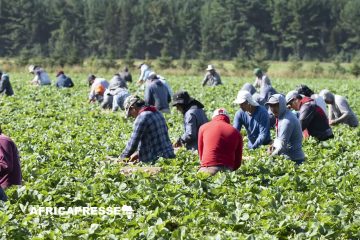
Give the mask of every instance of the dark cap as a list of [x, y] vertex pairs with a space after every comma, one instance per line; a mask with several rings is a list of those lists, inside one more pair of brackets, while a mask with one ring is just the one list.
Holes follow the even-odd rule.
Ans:
[[173, 96], [173, 101], [172, 105], [175, 106], [179, 104], [181, 104], [185, 105], [189, 103], [195, 99], [191, 98], [187, 91], [178, 91], [180, 92], [176, 92]]
[[64, 74], [64, 71], [60, 70], [62, 71], [57, 72], [56, 77], [60, 76], [60, 75]]
[[88, 76], [88, 81], [94, 80], [96, 77], [95, 75], [91, 74]]

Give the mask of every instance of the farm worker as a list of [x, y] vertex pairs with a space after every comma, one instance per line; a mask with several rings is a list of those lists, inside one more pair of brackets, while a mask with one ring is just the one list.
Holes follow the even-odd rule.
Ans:
[[128, 157], [131, 161], [152, 162], [156, 161], [159, 157], [168, 158], [175, 158], [174, 151], [168, 134], [168, 130], [165, 119], [162, 114], [155, 107], [147, 105], [140, 97], [131, 95], [125, 101], [124, 107], [127, 117], [131, 116], [135, 119], [133, 132], [130, 139], [127, 144], [125, 149], [119, 157], [123, 159]]
[[22, 185], [22, 177], [19, 157], [18, 150], [15, 144], [9, 137], [4, 135], [0, 128], [0, 186], [3, 190], [13, 185]]
[[88, 78], [88, 83], [90, 88], [89, 99], [89, 103], [94, 102], [97, 100], [98, 102], [102, 102], [103, 100], [103, 96], [106, 89], [108, 88], [109, 84], [104, 78], [98, 78], [94, 75], [89, 75]]
[[254, 84], [255, 89], [256, 88], [260, 88], [264, 85], [270, 85], [271, 87], [271, 82], [267, 75], [266, 76], [260, 68], [255, 68], [254, 71], [254, 75], [256, 76]]
[[7, 96], [11, 96], [15, 94], [14, 93], [10, 82], [9, 75], [0, 71], [0, 94], [3, 94]]
[[241, 135], [230, 123], [230, 119], [225, 109], [221, 108], [214, 111], [211, 121], [202, 125], [199, 131], [198, 146], [198, 150], [201, 166], [198, 172], [204, 172], [213, 175], [220, 171], [227, 170], [234, 171], [240, 167], [242, 159], [243, 140]]
[[351, 127], [356, 127], [359, 125], [357, 116], [355, 114], [350, 107], [345, 97], [339, 95], [335, 95], [328, 90], [324, 89], [319, 94], [329, 106], [329, 113], [328, 111], [329, 121], [330, 125], [335, 125], [341, 123], [347, 124]]
[[30, 74], [31, 73], [35, 75], [34, 76], [33, 80], [31, 80], [31, 83], [35, 85], [51, 85], [51, 81], [47, 73], [41, 68], [35, 65], [30, 65], [28, 69]]
[[130, 96], [131, 95], [127, 89], [125, 88], [118, 88], [114, 90], [110, 93], [113, 94], [113, 100], [112, 107], [112, 111], [117, 111], [120, 107], [120, 109], [124, 110], [124, 105], [126, 98]]
[[209, 86], [215, 86], [220, 85], [222, 84], [220, 75], [216, 71], [213, 65], [208, 65], [207, 69], [207, 73], [206, 73], [202, 83], [202, 86], [208, 85]]
[[327, 113], [326, 104], [323, 98], [319, 96], [320, 95], [314, 93], [307, 85], [299, 85], [296, 89], [296, 92], [297, 90], [298, 94], [303, 95], [310, 98], [314, 99], [316, 105], [317, 105], [323, 110], [327, 117], [328, 117]]
[[256, 93], [256, 89], [255, 88], [252, 84], [248, 83], [245, 83], [240, 90], [248, 91], [251, 95], [255, 94]]
[[301, 164], [305, 160], [305, 156], [302, 147], [302, 135], [301, 126], [299, 121], [295, 114], [294, 114], [287, 108], [285, 99], [283, 95], [279, 94], [274, 94], [269, 100], [266, 104], [269, 105], [270, 109], [276, 118], [276, 137], [272, 144], [269, 148], [268, 151], [272, 156], [277, 155], [283, 155], [293, 161], [297, 164]]
[[141, 63], [139, 66], [140, 71], [140, 75], [137, 83], [141, 85], [142, 84], [147, 80], [150, 73], [151, 72], [152, 72], [151, 68], [146, 64], [145, 63]]
[[172, 105], [176, 107], [176, 109], [184, 115], [183, 126], [184, 124], [184, 132], [173, 145], [176, 149], [178, 147], [185, 146], [189, 150], [198, 150], [198, 134], [200, 126], [209, 121], [203, 109], [204, 105], [195, 99], [191, 98], [187, 91], [179, 91], [173, 95], [173, 101]]
[[158, 110], [164, 113], [170, 113], [169, 104], [171, 101], [171, 97], [170, 93], [168, 89], [160, 80], [155, 73], [154, 75], [153, 73], [152, 78], [148, 79], [148, 82], [145, 91], [144, 99], [146, 104], [155, 106]]
[[119, 73], [122, 78], [123, 79], [127, 82], [132, 82], [132, 76], [128, 69], [128, 67], [124, 67], [123, 71]]
[[253, 99], [251, 95], [248, 91], [240, 90], [234, 103], [239, 105], [241, 109], [237, 111], [234, 118], [234, 122], [233, 126], [239, 131], [241, 130], [242, 126], [244, 126], [247, 132], [248, 140], [249, 138], [248, 145], [249, 149], [255, 149], [263, 145], [268, 145], [271, 141], [270, 128], [269, 117], [268, 113], [265, 107], [260, 105], [255, 101]]
[[[324, 112], [315, 102], [312, 98], [306, 96], [302, 97], [297, 91], [290, 91], [286, 96], [286, 102], [289, 107], [294, 110], [299, 112], [299, 118], [301, 126], [304, 134], [305, 129], [309, 135], [312, 136], [321, 141], [324, 141], [334, 137], [331, 127], [330, 127], [328, 119]], [[307, 137], [306, 133], [303, 137]]]
[[154, 72], [150, 72], [147, 79], [146, 83], [149, 84], [151, 81], [152, 80], [156, 78], [158, 79], [165, 85], [169, 92], [170, 96], [174, 95], [173, 94], [172, 90], [170, 86], [164, 77]]
[[109, 87], [105, 90], [104, 95], [103, 101], [101, 103], [101, 108], [106, 109], [112, 109], [113, 99], [113, 97], [119, 88], [126, 89], [127, 89], [127, 85], [125, 80], [121, 77], [119, 73], [116, 73], [112, 78], [110, 81]]
[[59, 71], [56, 76], [57, 78], [56, 87], [59, 88], [70, 88], [74, 86], [72, 79], [64, 74], [64, 71]]

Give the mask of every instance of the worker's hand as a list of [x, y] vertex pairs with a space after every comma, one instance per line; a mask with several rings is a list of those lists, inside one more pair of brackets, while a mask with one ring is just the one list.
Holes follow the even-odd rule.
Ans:
[[136, 152], [130, 156], [129, 161], [135, 163], [136, 161], [137, 163], [139, 159], [139, 155], [138, 152]]
[[331, 125], [335, 125], [337, 123], [333, 120], [329, 120], [329, 124]]
[[137, 85], [141, 85], [145, 82], [142, 80], [138, 80], [137, 83]]
[[182, 145], [183, 144], [179, 141], [176, 141], [173, 145], [174, 148], [180, 148]]
[[97, 100], [94, 98], [93, 99], [89, 99], [89, 103], [93, 103]]
[[268, 146], [267, 152], [270, 156], [271, 155], [275, 148], [273, 145], [269, 145], [271, 146]]

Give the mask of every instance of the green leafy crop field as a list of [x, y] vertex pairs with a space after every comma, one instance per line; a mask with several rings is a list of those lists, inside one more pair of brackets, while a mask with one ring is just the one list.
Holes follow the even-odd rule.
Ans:
[[[6, 189], [10, 201], [0, 204], [0, 239], [190, 239], [360, 239], [360, 130], [341, 126], [334, 127], [335, 138], [324, 143], [318, 143], [312, 138], [302, 143], [308, 160], [302, 165], [296, 168], [293, 163], [280, 157], [271, 159], [267, 156], [265, 147], [252, 151], [248, 151], [244, 132], [244, 161], [239, 170], [229, 173], [221, 173], [211, 178], [196, 174], [199, 164], [197, 155], [182, 149], [177, 152], [177, 158], [172, 160], [160, 159], [155, 165], [163, 167], [163, 171], [154, 176], [141, 172], [126, 176], [120, 173], [121, 164], [104, 160], [107, 155], [116, 156], [120, 154], [131, 134], [133, 120], [124, 118], [124, 113], [103, 111], [96, 105], [87, 104], [88, 87], [85, 79], [87, 75], [69, 74], [76, 84], [73, 89], [57, 90], [54, 86], [38, 88], [28, 85], [29, 75], [22, 73], [11, 73], [10, 77], [16, 96], [0, 99], [0, 121], [4, 134], [11, 136], [19, 148], [24, 182], [23, 186]], [[233, 117], [238, 107], [231, 103], [244, 82], [253, 82], [253, 78], [227, 77], [223, 79], [224, 85], [214, 88], [201, 88], [201, 76], [166, 76], [174, 91], [184, 89], [204, 104], [209, 118], [214, 108], [225, 107]], [[338, 94], [346, 96], [355, 112], [360, 116], [359, 95], [359, 80], [301, 79], [272, 79], [273, 86], [279, 91], [285, 93], [301, 83], [306, 84], [316, 91], [327, 88]], [[66, 215], [34, 214], [26, 210], [31, 206], [46, 207], [121, 207], [127, 205], [135, 211], [130, 215]], [[173, 142], [182, 132], [182, 117], [174, 108], [171, 115], [166, 115], [170, 136]], [[130, 88], [133, 93], [143, 94], [133, 83]], [[110, 79], [110, 73], [103, 76]]]

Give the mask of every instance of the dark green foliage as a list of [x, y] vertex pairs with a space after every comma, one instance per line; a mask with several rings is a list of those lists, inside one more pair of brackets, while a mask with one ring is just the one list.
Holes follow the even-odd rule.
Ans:
[[[204, 52], [212, 59], [234, 59], [241, 48], [249, 55], [254, 57], [255, 65], [259, 65], [258, 56], [264, 54], [258, 51], [258, 45], [265, 52], [266, 60], [286, 60], [291, 55], [297, 55], [301, 60], [330, 59], [342, 52], [346, 53], [346, 60], [351, 61], [360, 45], [360, 25], [358, 11], [360, 4], [358, 0], [341, 1], [335, 0], [275, 0], [271, 1], [255, 0], [186, 0], [182, 1], [172, 0], [89, 0], [85, 1], [73, 0], [22, 0], [12, 1], [0, 0], [0, 56], [18, 56], [22, 58], [17, 63], [25, 63], [24, 51], [28, 52], [32, 57], [52, 57], [57, 64], [80, 64], [83, 58], [94, 56], [100, 58], [106, 58], [110, 52], [114, 59], [125, 58], [130, 48], [133, 58], [144, 59], [146, 54], [152, 59], [162, 56], [162, 61], [169, 62], [170, 58], [178, 59], [184, 50], [188, 58], [195, 59], [198, 52]], [[161, 52], [166, 46], [168, 52], [164, 59]]]

